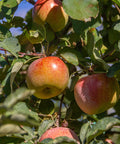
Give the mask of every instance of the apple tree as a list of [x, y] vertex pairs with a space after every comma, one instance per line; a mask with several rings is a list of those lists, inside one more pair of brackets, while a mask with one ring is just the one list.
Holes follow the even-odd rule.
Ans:
[[[120, 72], [120, 0], [0, 0], [0, 144], [69, 144], [120, 144], [120, 98], [119, 94]], [[29, 10], [24, 18], [20, 16], [16, 16], [15, 13], [23, 1], [32, 5], [32, 9]], [[16, 36], [11, 32], [11, 28], [15, 30]], [[21, 33], [16, 33], [18, 28]]]

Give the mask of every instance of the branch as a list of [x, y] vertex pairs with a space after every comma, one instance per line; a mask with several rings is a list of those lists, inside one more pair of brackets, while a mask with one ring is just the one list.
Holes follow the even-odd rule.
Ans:
[[115, 6], [119, 13], [120, 15], [120, 9], [116, 3]]
[[60, 105], [57, 117], [56, 124], [58, 128], [60, 124], [61, 114], [62, 105], [64, 97], [64, 94], [63, 94], [60, 101]]

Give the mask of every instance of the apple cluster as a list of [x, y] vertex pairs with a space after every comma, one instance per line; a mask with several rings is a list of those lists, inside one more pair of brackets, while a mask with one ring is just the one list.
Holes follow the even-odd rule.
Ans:
[[62, 4], [63, 3], [59, 0], [37, 0], [37, 1], [34, 6], [32, 14], [33, 16], [33, 21], [38, 24], [45, 24], [46, 22], [50, 25], [54, 32], [57, 32], [62, 30], [66, 25], [68, 21], [68, 16], [64, 10]]
[[[105, 73], [101, 73], [99, 74], [95, 74], [89, 75], [79, 79], [75, 85], [74, 90], [74, 96], [77, 104], [83, 112], [90, 115], [95, 114], [101, 113], [107, 110], [115, 105], [119, 97], [119, 85], [117, 81], [114, 77], [110, 78]], [[68, 68], [64, 62], [59, 58], [55, 56], [50, 56], [38, 59], [31, 63], [28, 69], [26, 79], [27, 84], [28, 88], [36, 90], [35, 91], [34, 96], [35, 96], [41, 99], [48, 99], [59, 95], [64, 91], [68, 84], [69, 80], [69, 72]], [[38, 24], [43, 24], [48, 23], [55, 32], [61, 31], [66, 25], [68, 21], [68, 16], [65, 12], [62, 6], [62, 2], [59, 0], [37, 0], [37, 1], [34, 6], [33, 11], [33, 21]], [[55, 139], [56, 137], [65, 136], [72, 138], [76, 140], [78, 144], [80, 144], [79, 140], [77, 136], [71, 129], [63, 127], [58, 127], [56, 128], [52, 128], [48, 130], [41, 136], [40, 141], [40, 142], [45, 139], [48, 138]]]

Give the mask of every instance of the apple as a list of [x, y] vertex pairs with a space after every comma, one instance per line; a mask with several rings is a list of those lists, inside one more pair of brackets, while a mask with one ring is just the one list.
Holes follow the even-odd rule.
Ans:
[[55, 127], [57, 128], [52, 128], [46, 131], [41, 137], [39, 141], [41, 142], [42, 141], [45, 139], [49, 138], [54, 139], [61, 136], [65, 136], [76, 140], [78, 144], [80, 144], [78, 137], [74, 131], [68, 128], [62, 127]]
[[76, 84], [74, 88], [74, 94], [76, 102], [81, 109], [82, 110], [86, 113], [89, 114], [97, 114], [105, 111], [111, 107], [113, 107], [117, 101], [119, 97], [119, 85], [117, 81], [114, 77], [110, 78], [104, 73], [100, 74], [96, 74], [90, 75], [80, 79]]
[[37, 23], [38, 24], [42, 24], [40, 23], [44, 24], [46, 22], [50, 25], [53, 30], [53, 31], [57, 32], [62, 30], [66, 25], [68, 21], [68, 16], [64, 10], [62, 4], [63, 3], [59, 0], [37, 0], [37, 1], [34, 6], [32, 14], [33, 18], [33, 21]]
[[29, 89], [34, 89], [35, 91], [34, 95], [39, 98], [44, 99], [48, 99], [52, 97], [54, 97], [62, 93], [67, 86], [69, 78], [69, 72], [67, 67], [65, 63], [59, 58], [55, 56], [48, 56], [50, 57], [46, 57], [38, 59], [31, 63], [28, 69], [26, 79], [27, 84]]

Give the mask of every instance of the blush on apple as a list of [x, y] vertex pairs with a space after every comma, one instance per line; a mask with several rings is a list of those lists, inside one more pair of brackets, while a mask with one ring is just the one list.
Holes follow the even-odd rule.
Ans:
[[28, 69], [26, 79], [28, 87], [28, 88], [33, 89], [35, 89], [35, 96], [42, 99], [46, 99], [57, 96], [58, 95], [63, 92], [66, 87], [68, 83], [69, 77], [69, 73], [68, 69], [66, 65], [60, 58], [53, 56], [48, 56], [50, 57], [46, 57], [38, 59], [31, 63]]
[[114, 78], [110, 78], [105, 75], [107, 74], [95, 74], [79, 79], [74, 88], [74, 94], [76, 102], [78, 105], [85, 113], [90, 114], [97, 114], [105, 111], [111, 107], [113, 107], [117, 101], [119, 96], [119, 86], [117, 80]]
[[64, 10], [62, 4], [63, 3], [59, 0], [37, 0], [37, 1], [34, 6], [33, 11], [33, 21], [39, 24], [47, 22], [55, 32], [61, 31], [66, 25], [68, 21], [68, 16]]
[[49, 138], [54, 139], [61, 136], [65, 136], [76, 140], [78, 144], [80, 144], [78, 137], [75, 133], [75, 132], [68, 128], [60, 127], [55, 127], [57, 128], [52, 128], [48, 130], [41, 136], [40, 141], [40, 142], [44, 140], [45, 139]]

